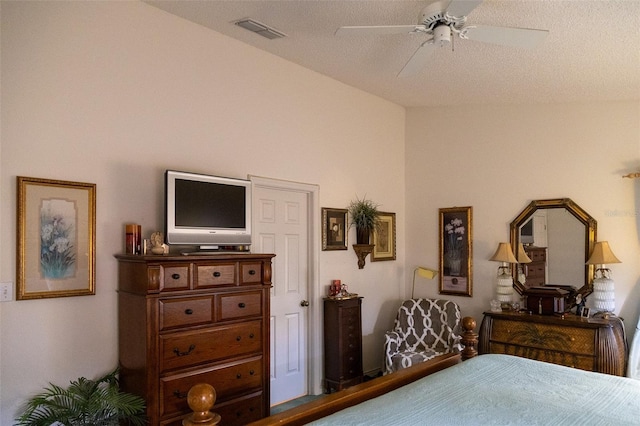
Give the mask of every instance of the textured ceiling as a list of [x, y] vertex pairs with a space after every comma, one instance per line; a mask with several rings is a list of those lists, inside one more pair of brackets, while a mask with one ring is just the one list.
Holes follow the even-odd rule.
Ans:
[[[433, 54], [427, 66], [415, 76], [399, 78], [398, 73], [426, 36], [404, 34], [343, 36], [333, 35], [338, 27], [348, 25], [387, 25], [416, 24], [421, 10], [432, 1], [376, 0], [357, 1], [297, 0], [222, 1], [210, 0], [165, 0], [145, 2], [161, 9], [340, 81], [404, 106], [425, 106], [475, 104], [561, 103], [568, 102], [627, 100], [640, 100], [640, 0], [486, 0], [469, 14], [467, 24], [475, 24], [544, 29], [550, 33], [541, 45], [532, 50], [492, 45], [455, 37], [454, 50], [443, 48]], [[247, 16], [287, 34], [286, 38], [270, 40], [238, 27], [232, 23]]]

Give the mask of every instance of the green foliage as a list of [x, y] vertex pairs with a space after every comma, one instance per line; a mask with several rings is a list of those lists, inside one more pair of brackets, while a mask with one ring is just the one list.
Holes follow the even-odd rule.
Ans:
[[376, 229], [379, 225], [378, 221], [378, 217], [380, 213], [378, 209], [379, 205], [365, 198], [359, 200], [356, 196], [356, 200], [353, 200], [348, 207], [351, 225], [357, 228], [372, 230]]
[[18, 426], [49, 426], [53, 424], [59, 424], [67, 426], [117, 426], [120, 420], [126, 420], [133, 425], [146, 425], [146, 419], [144, 415], [145, 401], [137, 396], [119, 391], [117, 369], [94, 381], [81, 377], [76, 381], [72, 381], [67, 389], [51, 384], [41, 393], [34, 396], [28, 401], [24, 412], [16, 421]]

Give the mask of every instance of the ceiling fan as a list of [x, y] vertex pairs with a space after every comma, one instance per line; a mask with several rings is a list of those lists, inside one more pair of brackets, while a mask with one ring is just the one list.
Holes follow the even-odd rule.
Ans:
[[416, 74], [426, 65], [431, 55], [436, 49], [448, 45], [452, 40], [452, 34], [456, 34], [462, 39], [468, 39], [488, 43], [515, 47], [532, 48], [539, 44], [548, 34], [547, 30], [476, 25], [466, 25], [467, 17], [483, 0], [437, 0], [424, 8], [421, 12], [418, 23], [413, 25], [354, 26], [343, 26], [336, 31], [336, 35], [363, 34], [381, 35], [406, 33], [411, 34], [425, 34], [431, 37], [423, 42], [398, 74], [399, 77], [405, 77]]

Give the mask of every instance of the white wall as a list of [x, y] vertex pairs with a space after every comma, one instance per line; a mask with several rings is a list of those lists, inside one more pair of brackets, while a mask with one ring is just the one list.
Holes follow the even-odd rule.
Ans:
[[[80, 376], [94, 377], [117, 366], [116, 263], [112, 255], [122, 251], [124, 222], [141, 223], [145, 236], [162, 227], [162, 172], [169, 168], [240, 177], [250, 174], [320, 185], [320, 206], [344, 209], [355, 196], [366, 196], [381, 204], [381, 209], [398, 213], [398, 261], [369, 263], [360, 271], [353, 250], [320, 253], [320, 283], [326, 287], [336, 277], [364, 297], [363, 318], [365, 371], [381, 366], [382, 332], [390, 327], [398, 299], [404, 297], [404, 169], [405, 109], [347, 86], [139, 2], [1, 2], [2, 57], [1, 130], [0, 281], [15, 281], [16, 175], [97, 183], [97, 233], [96, 296], [77, 297], [0, 303], [0, 424], [11, 424], [19, 405], [49, 382], [63, 385]], [[356, 238], [352, 230], [349, 243]]]
[[[640, 180], [623, 179], [621, 175], [640, 170], [640, 102], [612, 102], [599, 104], [481, 106], [408, 109], [406, 139], [407, 204], [407, 271], [417, 265], [438, 265], [438, 207], [473, 206], [473, 298], [455, 297], [464, 310], [463, 315], [471, 315], [480, 320], [495, 292], [496, 263], [489, 261], [499, 242], [509, 240], [509, 224], [531, 200], [569, 197], [598, 221], [597, 235], [599, 240], [608, 240], [621, 264], [610, 265], [616, 282], [616, 312], [626, 320], [628, 335], [632, 335], [640, 310], [640, 195]], [[420, 286], [421, 296], [437, 296], [437, 282]], [[410, 287], [411, 276], [407, 274], [405, 284]]]

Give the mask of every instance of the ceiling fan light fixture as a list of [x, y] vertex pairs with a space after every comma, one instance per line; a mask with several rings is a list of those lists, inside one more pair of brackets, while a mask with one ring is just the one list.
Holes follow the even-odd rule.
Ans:
[[433, 41], [437, 46], [442, 47], [450, 43], [451, 43], [451, 30], [449, 26], [445, 25], [440, 25], [433, 29], [434, 34]]

